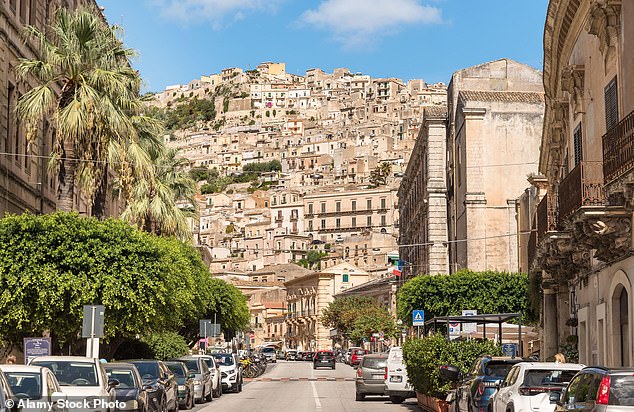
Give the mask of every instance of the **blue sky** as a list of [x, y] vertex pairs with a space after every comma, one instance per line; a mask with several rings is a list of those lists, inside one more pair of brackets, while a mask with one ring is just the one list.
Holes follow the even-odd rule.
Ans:
[[304, 75], [306, 69], [318, 67], [330, 72], [334, 67], [347, 67], [353, 72], [360, 72], [376, 77], [397, 77], [405, 80], [422, 78], [429, 82], [448, 81], [454, 71], [487, 61], [508, 57], [541, 69], [543, 60], [542, 42], [543, 28], [548, 0], [96, 0], [104, 7], [109, 23], [123, 25], [125, 44], [140, 53], [134, 63], [145, 81], [145, 90], [158, 91], [171, 84], [186, 83], [205, 74], [216, 73], [227, 67], [253, 68], [263, 61], [286, 62], [288, 72]]

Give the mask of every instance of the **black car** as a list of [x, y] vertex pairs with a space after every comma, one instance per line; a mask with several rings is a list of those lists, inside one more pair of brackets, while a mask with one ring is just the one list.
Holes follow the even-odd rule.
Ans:
[[524, 361], [520, 358], [483, 356], [476, 360], [470, 373], [462, 379], [456, 391], [456, 395], [454, 401], [456, 404], [454, 409], [458, 412], [485, 412], [488, 410], [489, 400], [491, 396], [496, 390], [496, 385], [500, 383], [506, 376], [511, 367], [515, 364]]
[[313, 361], [313, 369], [317, 369], [319, 367], [328, 367], [334, 370], [335, 368], [335, 359], [333, 351], [320, 351], [315, 354]]
[[195, 401], [194, 388], [194, 382], [195, 374], [189, 370], [184, 362], [180, 361], [166, 361], [165, 364], [173, 373], [178, 384], [178, 392], [179, 404], [186, 409], [193, 409]]
[[148, 396], [143, 386], [142, 380], [136, 367], [130, 363], [109, 363], [104, 365], [109, 381], [115, 379], [120, 383], [115, 387], [116, 400], [126, 404], [125, 411], [142, 412], [147, 412], [148, 408]]
[[134, 360], [130, 362], [137, 368], [143, 382], [143, 386], [146, 390], [148, 395], [148, 410], [152, 412], [178, 411], [179, 407], [178, 398], [178, 385], [173, 373], [169, 369], [162, 361], [154, 360]]

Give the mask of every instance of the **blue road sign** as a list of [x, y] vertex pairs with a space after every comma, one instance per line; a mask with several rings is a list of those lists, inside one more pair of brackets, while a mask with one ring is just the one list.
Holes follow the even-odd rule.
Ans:
[[412, 322], [413, 326], [424, 326], [425, 317], [424, 314], [424, 310], [414, 310], [412, 314]]

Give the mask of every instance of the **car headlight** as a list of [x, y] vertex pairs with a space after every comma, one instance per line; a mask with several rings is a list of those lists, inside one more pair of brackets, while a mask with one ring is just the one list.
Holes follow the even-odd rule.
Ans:
[[125, 408], [129, 410], [134, 410], [138, 409], [138, 402], [135, 398], [134, 400], [130, 400], [126, 401], [126, 405]]
[[202, 382], [198, 380], [195, 380], [193, 381], [194, 385], [201, 385], [202, 383]]
[[186, 390], [186, 386], [184, 385], [179, 385], [178, 387], [178, 391], [179, 390], [183, 391]]

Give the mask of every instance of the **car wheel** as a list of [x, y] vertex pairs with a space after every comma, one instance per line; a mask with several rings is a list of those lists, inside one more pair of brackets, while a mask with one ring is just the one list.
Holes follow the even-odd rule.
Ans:
[[395, 404], [399, 404], [403, 403], [404, 399], [403, 397], [397, 396], [392, 395], [391, 397], [390, 395], [390, 401]]
[[363, 401], [365, 398], [365, 394], [362, 394], [358, 392], [356, 392], [356, 395], [355, 400], [358, 401]]

